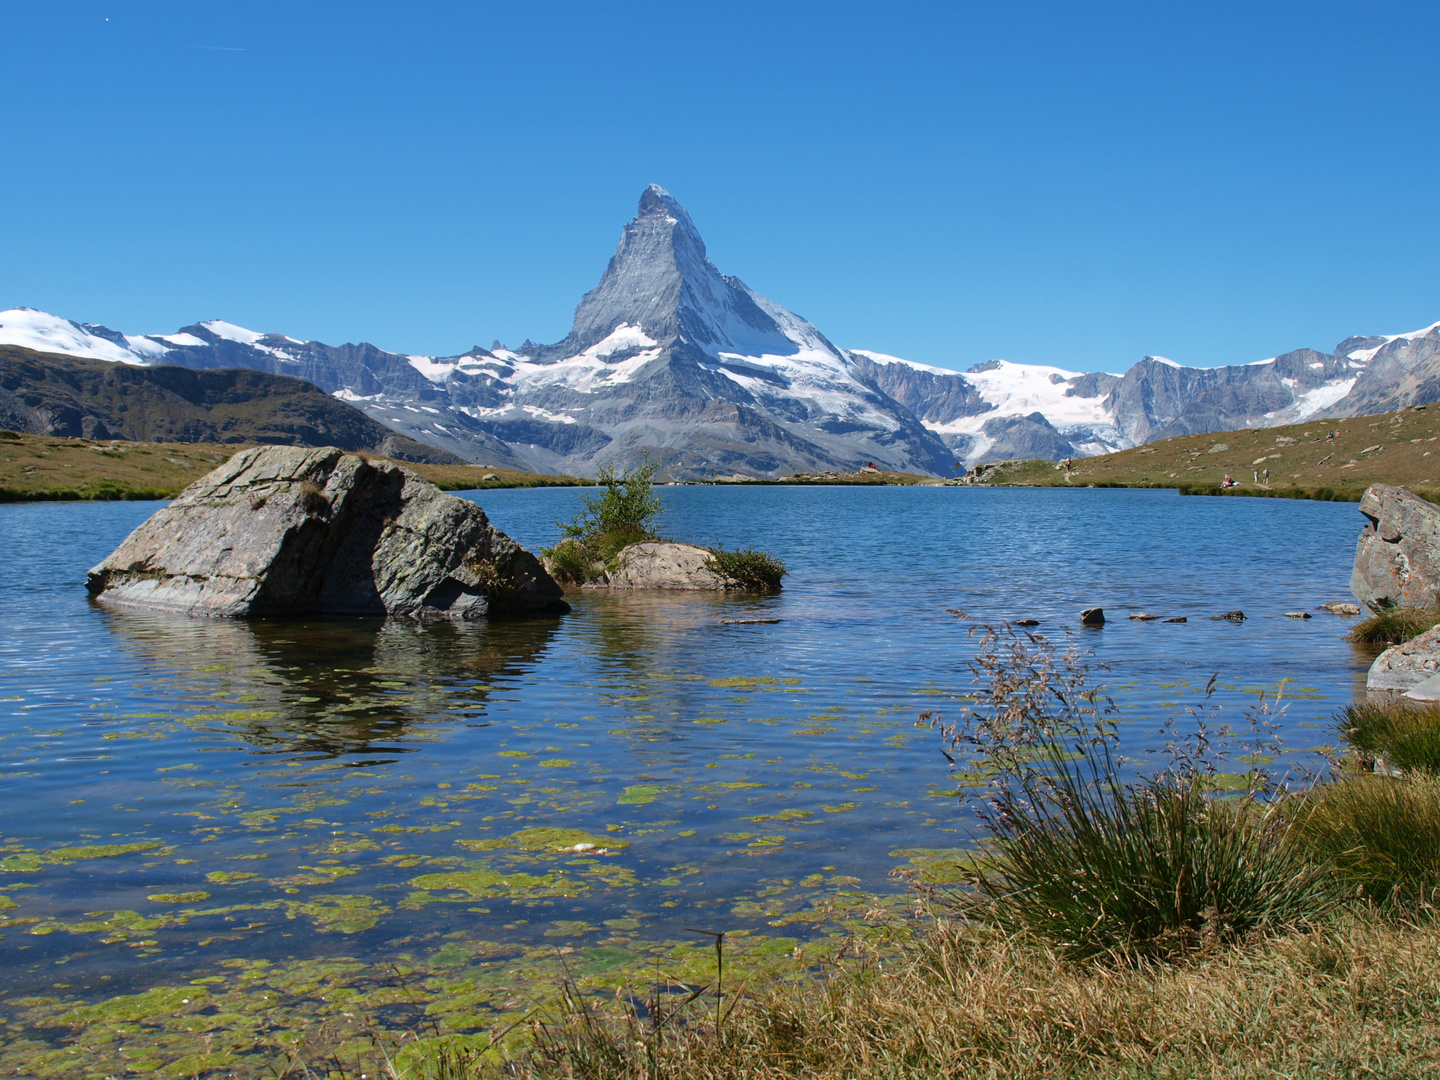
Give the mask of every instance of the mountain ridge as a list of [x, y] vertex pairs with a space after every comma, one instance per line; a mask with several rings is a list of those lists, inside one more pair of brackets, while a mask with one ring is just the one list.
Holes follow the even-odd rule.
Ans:
[[1440, 399], [1440, 323], [1407, 335], [1351, 336], [1329, 353], [1304, 348], [1250, 364], [1198, 369], [1148, 355], [1120, 374], [993, 360], [960, 373], [872, 351], [839, 349], [816, 326], [716, 268], [689, 213], [663, 187], [649, 186], [598, 282], [579, 301], [567, 336], [552, 345], [480, 348], [452, 358], [398, 354], [365, 343], [330, 346], [208, 320], [167, 335], [130, 335], [22, 309], [0, 313], [0, 342], [45, 341], [58, 351], [141, 365], [170, 364], [193, 368], [244, 367], [306, 379], [393, 429], [472, 461], [547, 471], [590, 472], [603, 461], [625, 465], [645, 455], [676, 480], [737, 473], [765, 478], [875, 463], [889, 469], [948, 476], [956, 466], [1007, 457], [1081, 457], [1129, 447], [1160, 438], [1370, 412]]

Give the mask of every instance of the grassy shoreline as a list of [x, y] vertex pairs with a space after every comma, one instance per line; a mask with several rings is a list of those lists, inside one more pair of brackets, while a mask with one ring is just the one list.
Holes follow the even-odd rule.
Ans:
[[[144, 443], [115, 440], [93, 440], [0, 432], [0, 502], [146, 500], [168, 499], [236, 453], [257, 444]], [[481, 465], [430, 465], [400, 461], [396, 462], [446, 491], [520, 487], [577, 486], [592, 483], [581, 478], [541, 474]], [[387, 460], [365, 452], [367, 458]]]
[[[1357, 502], [1371, 483], [1386, 483], [1405, 487], [1428, 501], [1440, 501], [1440, 407], [1417, 406], [1390, 413], [1344, 419], [1318, 419], [1305, 424], [1239, 430], [1161, 440], [1104, 456], [1075, 459], [1068, 471], [1061, 462], [1021, 460], [990, 464], [971, 484], [976, 486], [1080, 488], [1151, 488], [1176, 490], [1182, 495], [1217, 495]], [[1228, 474], [1236, 483], [1232, 488], [1220, 486]], [[1255, 475], [1266, 468], [1270, 473], [1269, 480]]]

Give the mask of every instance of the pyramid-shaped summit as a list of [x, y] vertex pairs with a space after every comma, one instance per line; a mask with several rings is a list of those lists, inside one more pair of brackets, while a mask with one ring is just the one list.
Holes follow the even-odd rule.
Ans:
[[577, 306], [572, 330], [565, 340], [542, 351], [547, 359], [579, 354], [605, 341], [621, 327], [639, 330], [656, 345], [689, 345], [712, 358], [723, 352], [793, 354], [798, 346], [763, 306], [769, 303], [751, 293], [740, 280], [722, 275], [707, 256], [704, 242], [685, 208], [665, 188], [653, 183], [641, 194], [636, 217], [624, 229], [621, 240], [597, 287], [585, 295]]
[[[856, 373], [855, 358], [831, 344], [814, 326], [716, 269], [688, 212], [667, 190], [653, 183], [641, 194], [635, 218], [627, 224], [600, 281], [578, 304], [571, 333], [556, 345], [524, 349], [536, 367], [508, 381], [515, 410], [501, 420], [534, 424], [535, 417], [562, 418], [561, 439], [581, 453], [626, 463], [648, 454], [677, 479], [735, 472], [761, 476], [857, 466], [868, 461], [913, 471], [938, 472], [949, 468], [952, 454], [909, 412]], [[554, 464], [588, 471], [594, 465], [572, 459]]]

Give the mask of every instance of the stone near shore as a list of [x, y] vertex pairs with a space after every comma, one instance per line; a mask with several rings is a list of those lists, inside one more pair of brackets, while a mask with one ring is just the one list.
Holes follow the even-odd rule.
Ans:
[[1103, 608], [1097, 608], [1083, 609], [1080, 614], [1080, 621], [1082, 626], [1104, 626], [1105, 620]]
[[1366, 686], [1367, 692], [1404, 694], [1440, 674], [1440, 627], [1436, 627], [1406, 642], [1388, 648], [1374, 661], [1367, 676]]
[[534, 556], [491, 526], [480, 506], [446, 494], [402, 467], [329, 448], [262, 447], [242, 452], [196, 482], [140, 526], [89, 575], [88, 589], [100, 603], [208, 616], [379, 615], [457, 619], [566, 610], [561, 589]]
[[1393, 606], [1428, 608], [1435, 604], [1440, 583], [1440, 509], [1399, 487], [1377, 484], [1367, 489], [1358, 508], [1369, 520], [1358, 540], [1351, 582], [1351, 593], [1374, 613]]
[[1333, 601], [1324, 603], [1320, 605], [1321, 609], [1336, 615], [1347, 616], [1352, 616], [1360, 614], [1360, 607], [1355, 604], [1344, 602], [1337, 602]]
[[656, 541], [633, 544], [623, 549], [615, 559], [615, 567], [584, 587], [622, 589], [722, 590], [736, 587], [737, 583], [709, 569], [712, 555], [707, 549], [682, 543]]

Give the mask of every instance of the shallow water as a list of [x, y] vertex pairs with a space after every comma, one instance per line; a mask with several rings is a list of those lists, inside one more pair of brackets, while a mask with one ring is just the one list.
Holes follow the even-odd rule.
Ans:
[[[288, 1007], [322, 1019], [355, 1000], [381, 1021], [466, 1032], [516, 1006], [517, 987], [559, 953], [593, 976], [662, 962], [692, 969], [710, 954], [690, 928], [729, 932], [739, 955], [776, 956], [852, 924], [876, 894], [899, 894], [891, 870], [965, 843], [970, 824], [921, 712], [954, 710], [970, 685], [974, 624], [1032, 616], [1052, 638], [1073, 634], [1120, 707], [1125, 754], [1142, 761], [1164, 745], [1163, 721], [1198, 699], [1213, 673], [1226, 719], [1288, 679], [1282, 731], [1291, 766], [1328, 738], [1329, 714], [1352, 698], [1371, 655], [1344, 642], [1346, 621], [1316, 610], [1321, 601], [1345, 599], [1359, 518], [1352, 504], [1185, 497], [1155, 491], [686, 487], [664, 489], [663, 530], [675, 538], [766, 548], [790, 566], [784, 592], [773, 597], [575, 595], [567, 617], [485, 626], [422, 625], [374, 620], [236, 623], [107, 611], [87, 601], [83, 576], [159, 503], [0, 505], [0, 910], [7, 1049], [0, 1063], [52, 1076], [185, 1061], [207, 1015], [243, 1049], [295, 1020]], [[533, 550], [553, 542], [579, 505], [574, 490], [487, 491], [480, 500], [496, 525]], [[85, 1012], [82, 1005], [158, 987], [194, 987], [158, 1004]], [[1079, 630], [1078, 610], [1101, 604], [1111, 618], [1101, 630]], [[1132, 609], [1189, 618], [1182, 624], [1125, 620]], [[377, 972], [415, 971], [403, 994]], [[1238, 624], [1208, 618], [1236, 607], [1250, 617]]]

